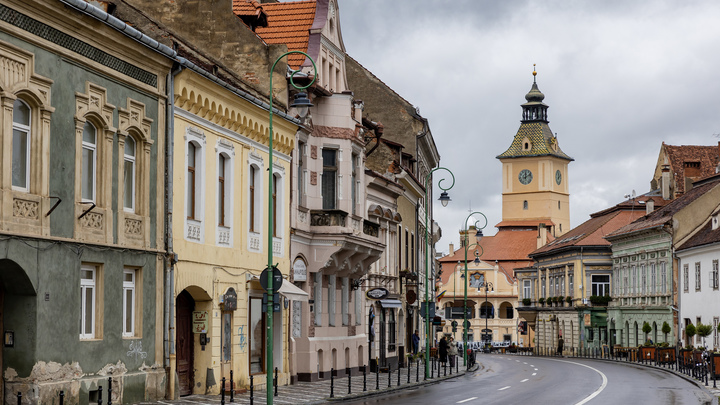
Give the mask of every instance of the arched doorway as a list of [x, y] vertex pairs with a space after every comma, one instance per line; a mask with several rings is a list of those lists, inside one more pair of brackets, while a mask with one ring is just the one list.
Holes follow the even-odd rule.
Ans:
[[194, 336], [192, 331], [193, 317], [193, 312], [195, 308], [195, 301], [189, 292], [183, 290], [178, 296], [176, 300], [177, 346], [176, 351], [177, 361], [177, 371], [179, 382], [178, 392], [180, 396], [184, 396], [192, 394], [192, 388], [194, 384]]

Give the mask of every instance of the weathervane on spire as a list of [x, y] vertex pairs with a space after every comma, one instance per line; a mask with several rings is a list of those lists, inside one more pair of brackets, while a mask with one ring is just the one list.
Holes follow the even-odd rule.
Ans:
[[536, 64], [533, 64], [533, 72], [532, 72], [534, 79], [533, 77], [534, 83], [536, 83], [536, 77], [537, 73], [535, 68], [536, 66]]

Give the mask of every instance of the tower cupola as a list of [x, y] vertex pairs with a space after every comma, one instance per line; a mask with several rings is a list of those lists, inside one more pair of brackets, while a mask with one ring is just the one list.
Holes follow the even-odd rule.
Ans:
[[534, 69], [533, 74], [533, 83], [530, 91], [526, 94], [525, 98], [527, 102], [521, 105], [522, 109], [523, 109], [522, 122], [526, 122], [541, 121], [547, 123], [547, 112], [548, 106], [542, 102], [545, 96], [539, 89], [536, 82], [536, 77], [537, 73]]

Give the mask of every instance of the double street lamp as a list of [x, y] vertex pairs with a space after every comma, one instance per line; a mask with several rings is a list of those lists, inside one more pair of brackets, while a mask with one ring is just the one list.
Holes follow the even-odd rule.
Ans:
[[452, 182], [449, 187], [445, 188], [442, 185], [445, 178], [440, 179], [437, 184], [439, 188], [443, 191], [438, 199], [445, 208], [450, 201], [447, 191], [453, 187], [455, 182], [454, 174], [449, 169], [442, 167], [438, 167], [431, 170], [426, 176], [424, 185], [425, 187], [424, 199], [425, 205], [425, 240], [426, 244], [425, 277], [425, 303], [426, 339], [425, 368], [425, 379], [430, 378], [430, 365], [431, 329], [431, 324], [432, 320], [430, 316], [429, 287], [429, 264], [431, 259], [430, 229], [432, 225], [428, 223], [428, 214], [430, 207], [427, 197], [431, 186], [430, 180], [432, 175], [435, 171], [442, 170], [446, 171], [451, 176]]
[[[463, 353], [464, 365], [467, 365], [467, 340], [468, 336], [469, 322], [467, 318], [467, 290], [469, 281], [467, 273], [468, 271], [468, 250], [474, 246], [476, 247], [475, 260], [476, 265], [479, 265], [480, 261], [479, 257], [483, 254], [484, 251], [480, 243], [483, 237], [482, 229], [484, 229], [487, 225], [487, 219], [485, 215], [480, 212], [473, 212], [469, 214], [464, 223], [463, 238], [464, 236], [464, 271], [463, 278], [465, 279], [464, 286], [463, 324]], [[480, 215], [484, 220], [484, 225], [481, 227], [479, 226], [480, 222], [479, 220], [475, 222], [475, 227], [476, 231], [475, 238], [476, 242], [472, 244], [468, 244], [468, 229], [467, 222], [475, 215]]]
[[[267, 267], [267, 309], [266, 357], [266, 369], [267, 405], [273, 405], [273, 396], [270, 389], [273, 385], [273, 325], [274, 297], [273, 274], [274, 276], [273, 253], [274, 222], [273, 197], [274, 190], [273, 183], [273, 91], [272, 80], [275, 67], [281, 59], [291, 54], [304, 54], [312, 64], [314, 73], [316, 70], [315, 64], [311, 57], [302, 51], [289, 51], [279, 56], [273, 64], [270, 70], [269, 81], [269, 136], [268, 145], [269, 153], [268, 176], [268, 211], [267, 250], [268, 254]], [[300, 92], [296, 94], [293, 101], [289, 106], [296, 109], [299, 116], [303, 119], [307, 114], [312, 104], [303, 90], [311, 86], [315, 81], [315, 74], [309, 84], [302, 86], [296, 85], [293, 79], [300, 70], [292, 72], [290, 76], [290, 84]]]
[[[487, 333], [488, 327], [488, 316], [489, 316], [487, 304], [488, 302], [488, 291], [494, 291], [493, 288], [494, 288], [493, 283], [488, 281], [484, 281], [478, 286], [478, 290], [480, 293], [484, 287], [485, 293], [485, 327], [483, 335]], [[487, 344], [483, 338], [484, 345], [488, 345]]]

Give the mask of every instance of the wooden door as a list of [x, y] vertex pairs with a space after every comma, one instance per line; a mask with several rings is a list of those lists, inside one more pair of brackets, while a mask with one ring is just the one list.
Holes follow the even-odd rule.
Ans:
[[193, 365], [194, 349], [194, 336], [192, 332], [192, 314], [195, 304], [193, 298], [187, 291], [183, 291], [178, 297], [176, 301], [177, 341], [176, 353], [177, 371], [179, 382], [178, 392], [180, 396], [184, 396], [192, 394], [192, 388], [194, 384], [194, 369]]

